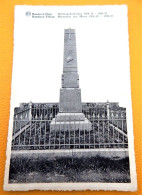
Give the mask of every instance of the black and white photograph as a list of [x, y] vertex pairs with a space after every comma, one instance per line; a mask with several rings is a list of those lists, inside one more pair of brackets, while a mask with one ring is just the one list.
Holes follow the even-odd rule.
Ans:
[[132, 108], [131, 101], [129, 43], [127, 5], [113, 6], [15, 6], [14, 40], [13, 65], [10, 114], [8, 138], [7, 143], [7, 156], [5, 168], [4, 191], [51, 190], [103, 190], [136, 191], [137, 185], [133, 136]]

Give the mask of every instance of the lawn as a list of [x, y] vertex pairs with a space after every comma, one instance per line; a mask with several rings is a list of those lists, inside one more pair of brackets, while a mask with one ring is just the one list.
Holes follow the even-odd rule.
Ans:
[[18, 156], [11, 159], [10, 171], [9, 178], [9, 183], [49, 183], [53, 182], [57, 183], [68, 182], [86, 182], [119, 183], [130, 183], [129, 159], [128, 157], [121, 159], [114, 159], [106, 158], [98, 156], [88, 158], [86, 157], [77, 158], [77, 157], [73, 158], [69, 157], [60, 157], [51, 160], [43, 157], [37, 158], [32, 158], [26, 157]]

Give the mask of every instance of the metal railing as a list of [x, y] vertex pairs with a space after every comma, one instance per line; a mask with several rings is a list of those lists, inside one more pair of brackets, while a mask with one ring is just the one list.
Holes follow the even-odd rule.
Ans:
[[[91, 130], [77, 128], [70, 130], [69, 125], [64, 129], [60, 128], [51, 132], [50, 128], [50, 124], [53, 118], [58, 114], [59, 110], [59, 104], [34, 104], [30, 103], [27, 107], [28, 107], [28, 113], [20, 112], [15, 111], [14, 118], [13, 127], [12, 150], [36, 150], [51, 149], [55, 149], [90, 148], [127, 148], [128, 146], [127, 130], [126, 117], [126, 109], [120, 107], [116, 104], [112, 103], [82, 103], [83, 110], [82, 111], [87, 119], [91, 122]], [[27, 111], [23, 105], [22, 109]]]

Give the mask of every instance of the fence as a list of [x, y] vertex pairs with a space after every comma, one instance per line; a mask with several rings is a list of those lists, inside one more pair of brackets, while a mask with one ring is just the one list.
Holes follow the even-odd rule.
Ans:
[[50, 131], [50, 124], [52, 120], [56, 116], [59, 111], [59, 103], [45, 104], [22, 104], [20, 108], [15, 108], [13, 127], [12, 150], [27, 150], [60, 149], [67, 149], [76, 148], [80, 149], [87, 148], [127, 148], [128, 146], [127, 130], [126, 117], [126, 109], [121, 107], [116, 103], [110, 103], [83, 103], [82, 106], [83, 110], [82, 111], [87, 119], [91, 122], [92, 126], [91, 130], [75, 128], [71, 130], [68, 128], [64, 129], [60, 129], [60, 128], [55, 131]]

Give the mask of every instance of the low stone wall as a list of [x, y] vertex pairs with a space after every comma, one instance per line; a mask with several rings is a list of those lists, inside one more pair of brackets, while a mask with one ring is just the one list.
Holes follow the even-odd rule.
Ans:
[[34, 159], [39, 158], [41, 157], [49, 159], [47, 160], [55, 159], [61, 157], [70, 157], [75, 158], [88, 157], [93, 157], [100, 156], [98, 157], [112, 158], [110, 159], [116, 158], [120, 159], [128, 157], [128, 149], [61, 149], [59, 150], [30, 150], [12, 151], [11, 156], [11, 158], [15, 158], [19, 156], [32, 158]]

